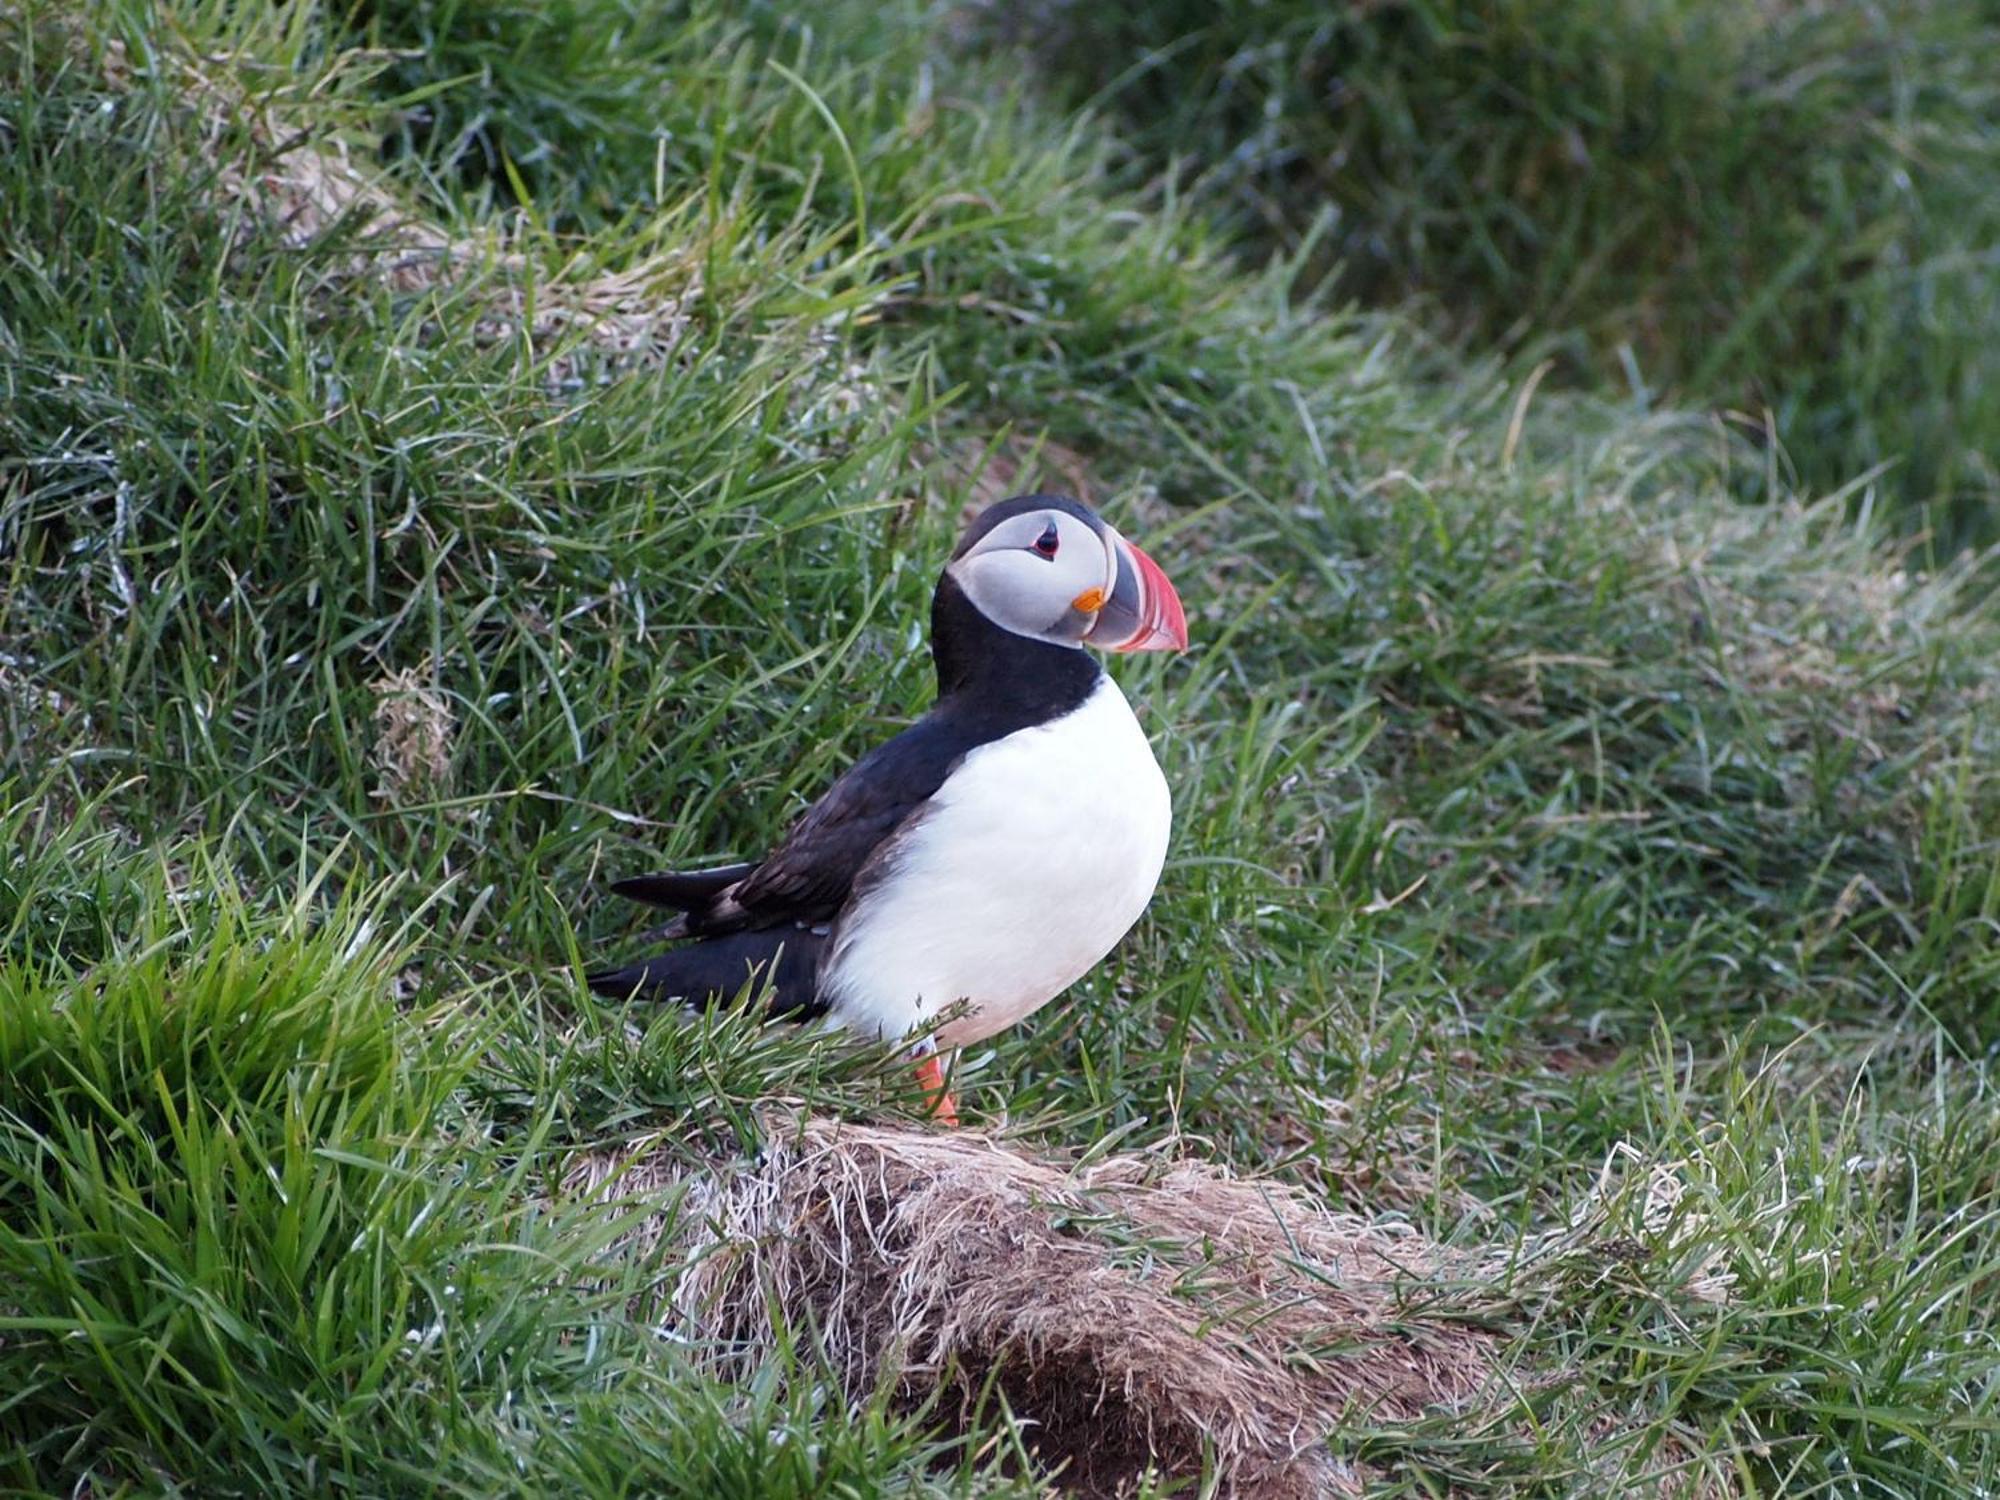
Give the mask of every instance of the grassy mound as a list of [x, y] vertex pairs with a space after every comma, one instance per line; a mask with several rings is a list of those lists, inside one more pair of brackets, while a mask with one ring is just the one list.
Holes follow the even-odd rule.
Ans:
[[[1040, 1480], [1003, 1322], [953, 1378], [915, 1391], [855, 1374], [802, 1297], [748, 1346], [707, 1329], [670, 1341], [629, 1309], [680, 1289], [688, 1267], [631, 1233], [675, 1208], [566, 1191], [578, 1162], [664, 1151], [695, 1199], [753, 1172], [771, 1099], [827, 1120], [911, 1116], [898, 1060], [718, 1014], [705, 1023], [590, 1004], [573, 976], [633, 928], [597, 891], [635, 868], [747, 854], [929, 694], [916, 621], [965, 504], [1044, 482], [1088, 492], [1180, 582], [1199, 650], [1119, 668], [1175, 787], [1177, 842], [1149, 919], [1071, 1001], [961, 1060], [960, 1094], [1025, 1181], [1106, 1151], [1201, 1161], [1433, 1245], [1464, 1281], [1441, 1305], [1493, 1347], [1474, 1399], [1384, 1408], [1312, 1452], [1412, 1492], [1594, 1492], [1608, 1443], [1631, 1482], [1777, 1490], [1855, 1480], [1896, 1495], [1999, 1480], [1988, 1281], [1999, 1134], [1986, 1064], [2000, 973], [1994, 577], [1978, 556], [1919, 573], [1832, 497], [1803, 504], [1772, 457], [1704, 418], [1591, 401], [1439, 353], [1399, 319], [1337, 315], [1300, 294], [1301, 262], [1243, 270], [1196, 215], [1119, 192], [1121, 144], [1032, 100], [913, 11], [834, 8], [804, 27], [758, 9], [379, 3], [360, 11], [105, 3], [0, 10], [0, 350], [0, 1467], [24, 1491], [784, 1493], [1031, 1493]], [[1223, 1428], [1198, 1414], [1178, 1427], [1174, 1481], [1224, 1462]], [[1084, 1239], [1114, 1281], [1138, 1253], [1091, 1229]], [[1286, 1251], [1273, 1287], [1325, 1269]]]
[[[773, 1310], [816, 1326], [852, 1401], [888, 1388], [903, 1402], [974, 1411], [997, 1395], [1022, 1426], [1026, 1454], [1084, 1495], [1129, 1495], [1153, 1474], [1193, 1474], [1209, 1463], [1223, 1492], [1250, 1500], [1361, 1494], [1384, 1483], [1390, 1465], [1360, 1460], [1373, 1436], [1420, 1422], [1483, 1429], [1495, 1444], [1537, 1454], [1555, 1480], [1568, 1442], [1592, 1467], [1563, 1477], [1620, 1493], [1655, 1488], [1686, 1495], [1734, 1493], [1734, 1486], [1672, 1444], [1564, 1402], [1576, 1372], [1545, 1365], [1519, 1314], [1593, 1251], [1620, 1252], [1626, 1220], [1665, 1225], [1672, 1201], [1621, 1192], [1557, 1232], [1489, 1254], [1435, 1245], [1403, 1220], [1328, 1213], [1273, 1182], [1244, 1182], [1163, 1152], [1054, 1163], [974, 1134], [850, 1125], [802, 1117], [764, 1122], [765, 1147], [753, 1165], [716, 1161], [697, 1170], [673, 1147], [582, 1156], [567, 1187], [676, 1205], [633, 1233], [649, 1254], [667, 1242], [696, 1269], [636, 1310], [676, 1337], [720, 1339], [752, 1367], [788, 1338]], [[1695, 1273], [1684, 1290], [1692, 1297], [1726, 1301], [1729, 1279]], [[1507, 1384], [1533, 1386], [1539, 1411], [1510, 1397]]]
[[1555, 9], [1505, 0], [1410, 0], [1333, 9], [1299, 0], [1221, 8], [1161, 0], [1115, 10], [1050, 0], [1037, 6], [968, 6], [985, 32], [1032, 56], [1037, 74], [1107, 109], [1152, 171], [1173, 169], [1261, 243], [1311, 247], [1315, 265], [1340, 264], [1342, 288], [1378, 302], [1424, 297], [1447, 329], [1602, 382], [1644, 403], [1663, 390], [1739, 409], [1751, 430], [1770, 420], [1806, 484], [1830, 490], [1870, 466], [1887, 465], [1883, 488], [1950, 544], [2000, 535], [2000, 300], [1994, 292], [2000, 206], [2000, 33], [1986, 9], [1964, 0], [1868, 7], [1605, 0]]

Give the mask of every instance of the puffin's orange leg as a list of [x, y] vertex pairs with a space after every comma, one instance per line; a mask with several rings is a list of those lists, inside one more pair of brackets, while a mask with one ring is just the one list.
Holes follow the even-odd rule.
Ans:
[[960, 1123], [953, 1098], [946, 1087], [942, 1065], [938, 1056], [933, 1053], [925, 1056], [917, 1063], [916, 1071], [919, 1084], [931, 1106], [931, 1114], [945, 1125], [956, 1128]]

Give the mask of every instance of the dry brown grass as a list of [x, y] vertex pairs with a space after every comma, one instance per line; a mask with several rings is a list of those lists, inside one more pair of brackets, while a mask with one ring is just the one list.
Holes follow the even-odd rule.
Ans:
[[373, 796], [397, 805], [445, 790], [449, 781], [455, 716], [430, 671], [411, 668], [385, 674], [370, 685], [377, 701], [372, 715], [375, 733], [372, 761], [380, 777]]
[[580, 1157], [567, 1176], [570, 1191], [652, 1199], [663, 1205], [636, 1237], [650, 1251], [670, 1236], [675, 1282], [645, 1315], [750, 1366], [790, 1329], [816, 1329], [853, 1402], [889, 1387], [901, 1401], [965, 1413], [996, 1388], [1023, 1426], [1024, 1442], [1072, 1494], [1109, 1497], [1128, 1493], [1150, 1472], [1185, 1478], [1211, 1465], [1223, 1497], [1288, 1500], [1364, 1493], [1372, 1471], [1337, 1457], [1328, 1440], [1349, 1423], [1402, 1423], [1443, 1411], [1487, 1427], [1513, 1397], [1522, 1372], [1501, 1373], [1503, 1337], [1443, 1308], [1439, 1283], [1497, 1276], [1498, 1260], [1445, 1249], [1404, 1223], [1326, 1211], [1281, 1184], [1237, 1180], [1212, 1167], [1160, 1155], [1114, 1155], [1080, 1166], [1033, 1156], [981, 1134], [849, 1124], [810, 1118], [777, 1119], [756, 1162], [697, 1169], [683, 1151], [659, 1145]]
[[[525, 336], [536, 350], [560, 346], [586, 351], [609, 371], [657, 366], [670, 358], [688, 326], [688, 307], [699, 291], [699, 263], [694, 251], [658, 254], [620, 270], [595, 270], [577, 262], [550, 273], [501, 233], [452, 234], [408, 211], [390, 191], [354, 162], [345, 140], [322, 132], [300, 131], [273, 147], [254, 174], [225, 164], [217, 179], [220, 193], [238, 197], [301, 250], [346, 227], [355, 227], [337, 271], [344, 278], [373, 277], [406, 294], [467, 286], [482, 305], [474, 330], [486, 342], [502, 343]], [[580, 379], [583, 362], [573, 352], [556, 354], [546, 373], [551, 387], [563, 388]], [[220, 118], [232, 108], [218, 89], [214, 109]], [[265, 133], [248, 115], [259, 141]]]
[[[515, 234], [505, 229], [449, 229], [416, 212], [372, 166], [359, 158], [325, 99], [295, 95], [290, 80], [271, 81], [244, 59], [228, 54], [193, 56], [165, 48], [149, 55], [146, 67], [171, 70], [175, 90], [194, 120], [198, 149], [211, 167], [212, 194], [219, 210], [241, 210], [247, 220], [276, 229], [291, 248], [323, 254], [332, 287], [361, 278], [379, 281], [402, 293], [456, 292], [477, 300], [476, 334], [492, 344], [523, 338], [538, 352], [554, 350], [544, 374], [551, 388], [567, 388], [584, 378], [586, 364], [599, 375], [663, 364], [679, 347], [701, 286], [699, 245], [688, 243], [611, 270], [578, 259], [555, 267], [519, 248]], [[120, 41], [106, 38], [97, 67], [115, 86], [132, 87], [139, 70]], [[84, 47], [81, 35], [71, 27], [56, 34], [74, 48]]]

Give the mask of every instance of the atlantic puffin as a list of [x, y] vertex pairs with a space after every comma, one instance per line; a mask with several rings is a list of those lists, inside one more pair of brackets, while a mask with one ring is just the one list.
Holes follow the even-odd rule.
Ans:
[[1184, 607], [1162, 569], [1086, 504], [1062, 495], [1031, 494], [995, 502], [969, 524], [941, 573], [932, 600], [930, 642], [938, 696], [920, 720], [862, 757], [758, 861], [616, 880], [613, 892], [679, 913], [651, 936], [688, 942], [644, 961], [584, 976], [598, 996], [700, 1004], [735, 995], [752, 978], [768, 989], [772, 1016], [824, 1017], [862, 1035], [897, 1042], [945, 1017], [918, 1045], [918, 1077], [937, 1119], [958, 1123], [937, 1055], [996, 1034], [1047, 1004], [1104, 958], [1146, 908], [1162, 872], [1173, 817], [1167, 782], [1124, 695], [1086, 647], [1115, 652], [1187, 649]]

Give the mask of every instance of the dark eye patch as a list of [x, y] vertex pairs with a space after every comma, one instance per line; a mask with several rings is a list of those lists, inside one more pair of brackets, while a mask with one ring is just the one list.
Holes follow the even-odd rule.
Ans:
[[1053, 559], [1057, 554], [1060, 539], [1058, 527], [1054, 522], [1050, 522], [1035, 543], [1032, 550], [1042, 557]]

